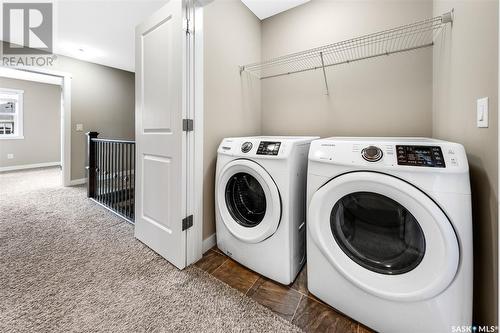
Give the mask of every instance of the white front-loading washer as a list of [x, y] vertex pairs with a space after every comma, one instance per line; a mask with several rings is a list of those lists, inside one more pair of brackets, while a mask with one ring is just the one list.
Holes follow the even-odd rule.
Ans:
[[317, 137], [245, 137], [224, 139], [219, 146], [216, 173], [215, 200], [217, 245], [220, 250], [243, 265], [269, 278], [284, 284], [291, 284], [305, 261], [305, 233], [307, 160], [310, 142]]
[[311, 293], [345, 314], [380, 332], [452, 332], [453, 328], [472, 325], [472, 233], [471, 198], [467, 158], [463, 147], [459, 144], [432, 139], [410, 138], [330, 138], [313, 141], [309, 154], [307, 238], [308, 288]]

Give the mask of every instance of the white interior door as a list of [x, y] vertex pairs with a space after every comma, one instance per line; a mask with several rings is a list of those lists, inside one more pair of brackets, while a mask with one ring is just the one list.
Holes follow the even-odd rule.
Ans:
[[184, 13], [182, 0], [170, 0], [166, 5], [136, 28], [136, 175], [135, 202], [136, 212], [135, 237], [180, 269], [186, 267], [186, 234], [182, 226], [182, 221], [187, 215], [187, 159], [186, 154], [187, 136], [183, 129], [183, 120], [186, 116], [185, 89], [185, 66], [187, 66], [185, 45], [186, 33], [183, 27]]

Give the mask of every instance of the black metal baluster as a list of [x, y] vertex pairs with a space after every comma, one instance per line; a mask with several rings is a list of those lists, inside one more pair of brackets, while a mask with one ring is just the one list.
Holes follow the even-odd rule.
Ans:
[[127, 144], [123, 142], [122, 147], [122, 207], [124, 216], [127, 216], [127, 211], [126, 190], [126, 184], [127, 186], [126, 179], [127, 166], [126, 163], [126, 150]]
[[100, 162], [99, 159], [100, 158], [99, 151], [99, 143], [98, 141], [94, 141], [94, 148], [96, 156], [95, 159], [95, 194], [94, 199], [96, 199], [97, 200], [99, 196], [99, 187], [98, 189], [99, 183], [98, 184], [99, 175], [99, 169], [100, 171], [99, 162]]
[[113, 175], [114, 165], [113, 155], [114, 149], [113, 144], [114, 143], [110, 142], [110, 206], [113, 210], [114, 198], [114, 191], [113, 187], [114, 185], [113, 181], [114, 181]]
[[119, 143], [115, 143], [115, 162], [116, 160], [115, 169], [115, 187], [116, 185], [115, 192], [116, 192], [115, 197], [115, 207], [116, 211], [119, 211], [120, 200], [119, 199], [120, 192], [119, 191], [119, 163]]
[[121, 142], [120, 147], [120, 178], [119, 176], [120, 184], [120, 210], [123, 215], [125, 215], [124, 204], [124, 178], [123, 180], [124, 174], [124, 169], [123, 171], [124, 165], [124, 153], [123, 149], [125, 144]]
[[95, 173], [96, 171], [95, 180], [95, 199], [98, 200], [99, 196], [99, 181], [100, 163], [100, 159], [99, 142], [97, 141], [94, 142], [95, 147], [96, 157], [96, 168]]
[[121, 144], [119, 143], [118, 142], [116, 146], [117, 150], [117, 166], [118, 164], [117, 173], [117, 210], [120, 214], [121, 212], [121, 187], [120, 179], [121, 159], [120, 152], [121, 148]]
[[110, 151], [111, 153], [110, 144], [111, 143], [107, 142], [107, 166], [106, 171], [107, 169], [106, 176], [106, 202], [109, 207], [111, 203], [110, 190], [110, 183], [111, 171], [110, 173], [111, 160], [110, 155], [111, 157]]
[[128, 143], [127, 148], [127, 159], [128, 169], [127, 173], [128, 177], [127, 188], [127, 211], [128, 209], [127, 215], [130, 219], [131, 217], [131, 212], [132, 214], [131, 205], [131, 181], [132, 183], [131, 177], [132, 167], [131, 158], [132, 154], [131, 153], [131, 149], [132, 145]]
[[98, 169], [96, 174], [97, 188], [97, 195], [96, 199], [99, 200], [101, 194], [100, 189], [100, 182], [101, 166], [101, 155], [100, 142], [98, 141], [97, 140], [96, 144], [98, 155], [98, 162], [97, 167]]
[[135, 176], [136, 168], [135, 149], [135, 145], [136, 144], [132, 145], [132, 155], [131, 159], [132, 165], [133, 174], [131, 174], [131, 185], [132, 183], [131, 190], [132, 199], [131, 202], [132, 212], [131, 217], [134, 221], [135, 217]]
[[112, 161], [113, 169], [112, 167], [113, 172], [112, 177], [112, 206], [115, 211], [116, 211], [116, 145], [113, 141], [112, 146]]
[[102, 163], [101, 182], [101, 203], [104, 203], [105, 201], [105, 177], [106, 169], [105, 160], [106, 156], [105, 153], [106, 152], [105, 147], [105, 143], [103, 142], [101, 143], [102, 153]]
[[94, 152], [94, 159], [95, 163], [94, 164], [94, 177], [93, 181], [94, 185], [94, 198], [97, 198], [98, 194], [98, 168], [99, 170], [98, 161], [98, 142], [94, 141], [93, 140]]
[[103, 198], [103, 181], [104, 163], [103, 165], [104, 155], [103, 144], [104, 143], [100, 142], [100, 153], [101, 157], [100, 162], [100, 167], [99, 178], [100, 186], [99, 184], [100, 190], [99, 200], [102, 204]]
[[120, 206], [120, 199], [119, 180], [119, 168], [120, 164], [119, 153], [119, 143], [115, 143], [115, 151], [116, 149], [115, 156], [116, 161], [115, 172], [115, 178], [116, 190], [115, 201], [116, 211], [119, 212]]
[[102, 160], [103, 165], [102, 176], [101, 180], [102, 184], [101, 186], [102, 188], [102, 198], [101, 203], [103, 203], [104, 204], [106, 200], [106, 187], [105, 189], [106, 183], [105, 184], [106, 176], [106, 143], [104, 142], [102, 142], [102, 146], [103, 152], [102, 151], [103, 158], [103, 162]]
[[110, 142], [107, 143], [108, 149], [107, 156], [108, 162], [108, 166], [107, 171], [108, 169], [107, 176], [107, 203], [110, 208], [112, 207], [112, 181], [111, 183], [112, 177], [112, 161], [111, 157], [112, 151], [112, 147]]
[[120, 192], [119, 187], [120, 189], [119, 180], [119, 169], [120, 165], [119, 152], [119, 148], [120, 144], [119, 143], [115, 143], [115, 151], [116, 149], [115, 156], [116, 161], [115, 172], [115, 180], [116, 188], [115, 203], [116, 209], [119, 213], [120, 205]]
[[114, 182], [113, 184], [114, 178], [113, 179], [114, 174], [113, 172], [114, 168], [114, 164], [113, 155], [114, 149], [113, 144], [114, 143], [110, 142], [110, 207], [113, 208], [114, 200]]
[[101, 197], [100, 202], [103, 203], [104, 203], [105, 199], [105, 187], [104, 189], [105, 184], [104, 182], [106, 169], [105, 166], [105, 143], [103, 142], [101, 142], [101, 146], [102, 152], [101, 151], [102, 156], [101, 167], [102, 167], [101, 172]]
[[118, 154], [119, 152], [118, 143], [115, 143], [114, 146], [115, 150], [114, 155], [115, 153], [115, 172], [114, 176], [115, 182], [115, 211], [118, 211], [119, 209], [119, 194], [118, 173], [119, 159]]
[[103, 194], [103, 176], [105, 171], [104, 162], [104, 151], [103, 142], [100, 142], [101, 155], [100, 170], [100, 193], [99, 202], [103, 202], [104, 195]]

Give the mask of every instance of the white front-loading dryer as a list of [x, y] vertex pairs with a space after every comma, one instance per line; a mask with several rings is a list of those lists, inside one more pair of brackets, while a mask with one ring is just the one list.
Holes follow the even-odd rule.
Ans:
[[472, 307], [472, 234], [470, 190], [467, 159], [463, 148], [460, 144], [428, 139], [382, 138], [332, 138], [314, 141], [310, 150], [308, 176], [308, 225], [307, 232], [308, 288], [316, 296], [347, 315], [380, 332], [450, 332], [455, 327], [471, 325]]
[[307, 159], [310, 143], [315, 137], [245, 137], [243, 138], [227, 138], [222, 141], [218, 150], [215, 193], [216, 227], [217, 244], [220, 250], [243, 265], [269, 278], [284, 284], [291, 284], [305, 261], [305, 234]]

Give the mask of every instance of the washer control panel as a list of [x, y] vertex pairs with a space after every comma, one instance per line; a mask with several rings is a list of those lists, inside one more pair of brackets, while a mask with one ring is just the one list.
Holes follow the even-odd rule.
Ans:
[[257, 155], [270, 155], [274, 156], [278, 155], [279, 150], [281, 145], [281, 142], [261, 141], [259, 144], [257, 151]]
[[419, 170], [419, 172], [468, 172], [467, 156], [463, 146], [457, 143], [443, 141], [434, 139], [418, 138], [375, 138], [371, 140], [367, 138], [351, 138], [338, 137], [312, 141], [309, 156], [309, 161], [315, 161], [337, 165], [348, 166], [356, 166], [364, 168], [377, 169]]
[[427, 146], [405, 145], [396, 145], [397, 160], [397, 164], [407, 166], [430, 167], [445, 168], [446, 166], [442, 151], [440, 146]]

